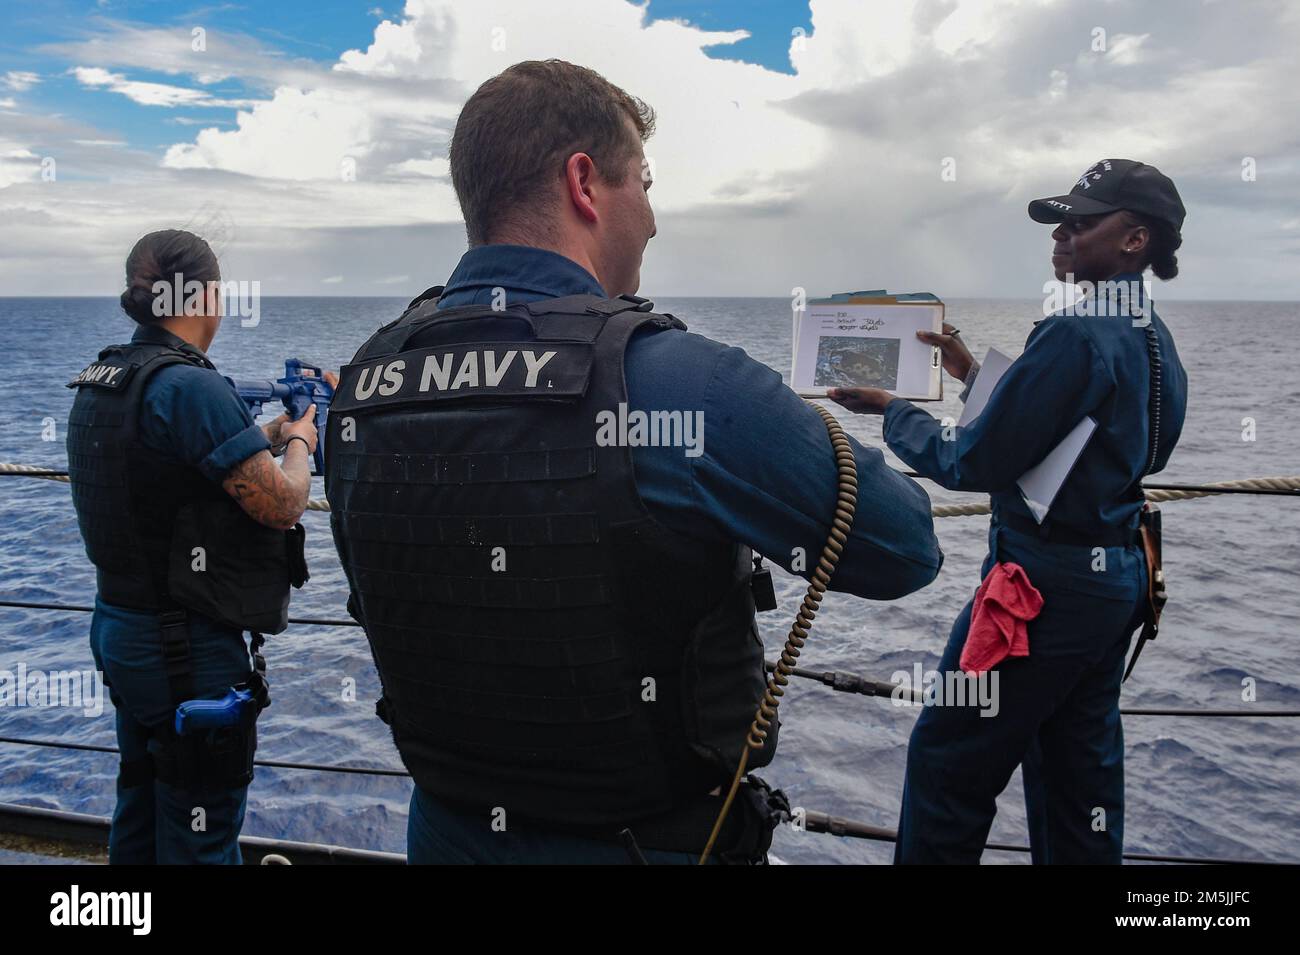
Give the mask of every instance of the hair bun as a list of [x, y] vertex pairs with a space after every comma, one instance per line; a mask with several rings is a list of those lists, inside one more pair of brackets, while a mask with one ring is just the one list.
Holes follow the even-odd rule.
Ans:
[[160, 316], [154, 314], [154, 303], [156, 297], [151, 290], [133, 284], [120, 295], [120, 306], [126, 314], [140, 324], [150, 324], [156, 322]]
[[[119, 299], [124, 312], [139, 324], [153, 324], [172, 312], [174, 298], [178, 301], [182, 291], [192, 281], [203, 285], [220, 281], [220, 269], [216, 258], [207, 242], [192, 233], [178, 230], [163, 230], [147, 234], [134, 245], [126, 261], [126, 289]], [[161, 313], [154, 310], [160, 304], [164, 307]], [[161, 282], [162, 292], [155, 291]]]

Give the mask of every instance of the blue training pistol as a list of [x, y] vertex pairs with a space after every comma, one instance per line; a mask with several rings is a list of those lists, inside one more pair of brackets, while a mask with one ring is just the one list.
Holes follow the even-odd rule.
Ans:
[[243, 687], [234, 687], [229, 689], [222, 698], [214, 700], [202, 699], [186, 701], [176, 707], [174, 718], [175, 733], [182, 736], [204, 730], [239, 726], [251, 715], [255, 717], [259, 706], [251, 691]]

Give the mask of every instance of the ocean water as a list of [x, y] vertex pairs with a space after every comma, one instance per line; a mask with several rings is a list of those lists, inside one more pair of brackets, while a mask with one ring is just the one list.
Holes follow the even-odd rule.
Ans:
[[[1125, 707], [1300, 708], [1300, 500], [1239, 495], [1171, 503], [1165, 506], [1165, 544], [1171, 596], [1162, 631], [1122, 693]], [[1127, 850], [1300, 861], [1300, 752], [1294, 719], [1127, 717]], [[1286, 350], [1300, 310], [1295, 303], [1174, 303], [1156, 307], [1174, 331], [1192, 392], [1182, 441], [1160, 481], [1191, 482], [1300, 473], [1300, 431], [1293, 422], [1300, 395]], [[883, 826], [896, 825], [908, 734], [919, 710], [795, 680], [785, 697], [780, 751], [764, 775], [800, 806]], [[372, 713], [379, 686], [363, 633], [354, 627], [292, 626], [267, 646], [274, 703], [260, 721], [260, 758], [373, 767], [401, 767], [387, 730]], [[64, 423], [74, 395], [63, 386], [104, 344], [129, 338], [131, 327], [111, 299], [0, 299], [0, 348], [8, 372], [0, 377], [0, 461], [64, 467]], [[888, 604], [828, 594], [802, 659], [808, 667], [846, 670], [886, 681], [894, 671], [935, 667], [952, 619], [975, 588], [986, 541], [987, 516], [937, 521], [947, 560], [939, 579], [924, 591]], [[409, 780], [258, 768], [244, 833], [401, 852], [404, 848]], [[90, 604], [95, 580], [81, 546], [66, 484], [7, 476], [0, 479], [0, 599]], [[401, 313], [401, 299], [266, 299], [254, 329], [228, 318], [209, 353], [223, 373], [238, 377], [278, 377], [288, 356], [338, 368], [374, 328]], [[0, 801], [106, 815], [114, 808], [114, 756], [0, 744]], [[788, 375], [791, 318], [787, 299], [658, 299], [695, 331], [746, 349], [751, 355]], [[90, 669], [87, 614], [0, 608], [0, 669]], [[978, 355], [991, 345], [1015, 356], [1041, 309], [1036, 301], [949, 301], [948, 315]], [[57, 708], [0, 708], [0, 735], [115, 745], [110, 703], [99, 717]], [[293, 596], [293, 615], [343, 619], [346, 593], [324, 513], [307, 512], [311, 581]], [[773, 852], [789, 862], [885, 862], [891, 846], [781, 830]], [[759, 617], [773, 658], [806, 585], [774, 567], [780, 610]], [[1001, 798], [991, 840], [1025, 844], [1024, 810], [1018, 773]], [[847, 429], [862, 441], [881, 447], [879, 420], [838, 411]], [[923, 482], [937, 504], [971, 500]], [[936, 414], [957, 414], [956, 389], [948, 388]], [[987, 862], [1024, 862], [1027, 856], [989, 851]]]

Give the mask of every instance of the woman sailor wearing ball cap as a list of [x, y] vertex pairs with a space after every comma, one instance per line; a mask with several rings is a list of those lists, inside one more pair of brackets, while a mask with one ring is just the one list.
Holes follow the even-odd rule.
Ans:
[[[1139, 527], [1144, 500], [1140, 479], [1165, 467], [1185, 419], [1186, 378], [1169, 331], [1142, 295], [1142, 274], [1148, 267], [1161, 280], [1173, 279], [1185, 210], [1172, 181], [1149, 164], [1112, 158], [1092, 165], [1067, 194], [1030, 202], [1029, 215], [1037, 222], [1054, 224], [1052, 264], [1058, 280], [1126, 294], [1090, 297], [1087, 308], [1065, 310], [1034, 324], [1023, 353], [1001, 377], [979, 417], [953, 433], [921, 409], [880, 389], [840, 389], [829, 396], [855, 412], [884, 414], [884, 440], [903, 461], [947, 489], [990, 492], [993, 513], [981, 588], [955, 621], [939, 668], [942, 673], [992, 671], [997, 707], [925, 706], [911, 734], [895, 861], [977, 863], [1003, 791], [1017, 765], [1023, 763], [1031, 843], [1035, 863], [1120, 863], [1123, 843], [1123, 741], [1118, 699], [1131, 636], [1147, 617], [1149, 575]], [[1040, 523], [1018, 489], [1017, 482], [1088, 416], [1097, 426]], [[954, 328], [945, 325], [944, 334], [920, 334], [942, 351], [944, 369], [969, 386], [979, 369]]]

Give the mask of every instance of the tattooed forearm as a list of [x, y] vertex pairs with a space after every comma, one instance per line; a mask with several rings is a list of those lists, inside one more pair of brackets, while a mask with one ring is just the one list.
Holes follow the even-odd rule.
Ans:
[[311, 485], [311, 453], [302, 441], [290, 441], [281, 460], [280, 472], [282, 476], [291, 489], [293, 516], [290, 527], [300, 519], [309, 501]]
[[310, 490], [310, 472], [306, 449], [302, 442], [291, 442], [285, 453], [282, 467], [277, 467], [270, 453], [264, 450], [242, 462], [231, 470], [222, 485], [248, 515], [263, 525], [285, 529], [291, 528], [300, 518], [306, 507]]

